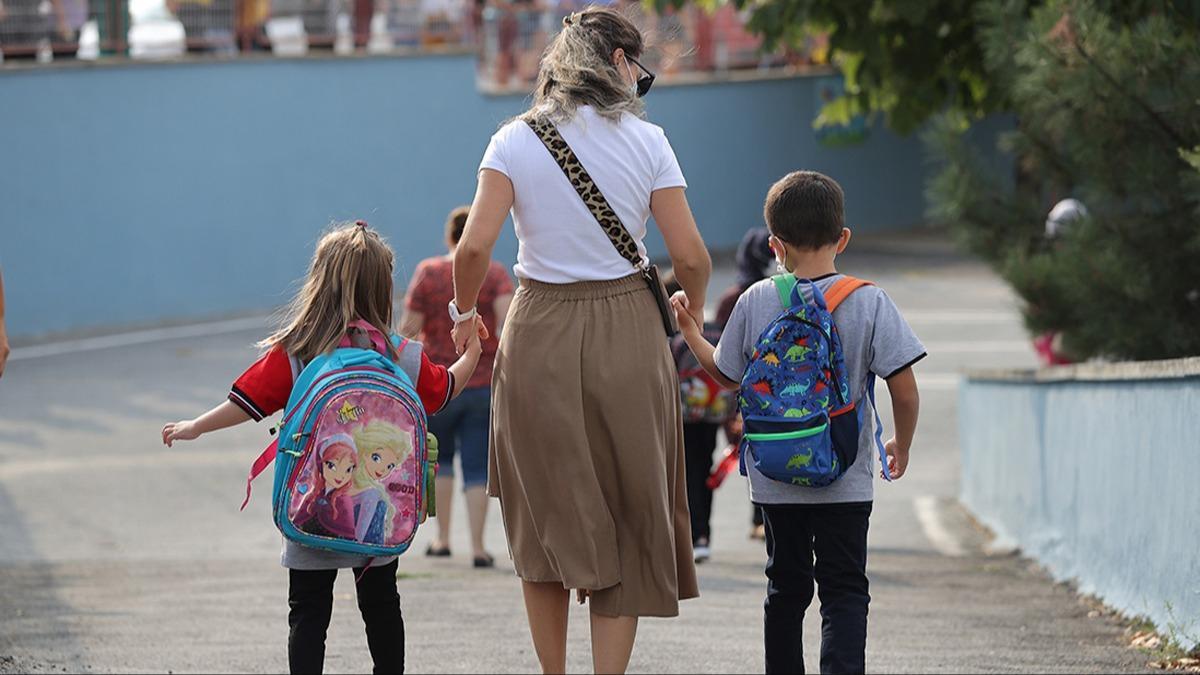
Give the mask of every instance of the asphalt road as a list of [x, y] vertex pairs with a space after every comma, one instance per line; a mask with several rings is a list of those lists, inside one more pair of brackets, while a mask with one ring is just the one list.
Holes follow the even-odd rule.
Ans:
[[[0, 385], [0, 672], [32, 671], [177, 672], [274, 672], [286, 670], [286, 572], [278, 566], [279, 537], [269, 520], [269, 476], [262, 479], [248, 510], [238, 513], [248, 464], [269, 439], [264, 425], [250, 424], [167, 450], [157, 435], [163, 422], [196, 414], [222, 399], [232, 378], [256, 355], [252, 344], [266, 329], [251, 319], [130, 346], [73, 345], [60, 355], [18, 350]], [[870, 535], [871, 616], [867, 664], [871, 672], [1120, 672], [1145, 670], [1145, 658], [1121, 644], [1121, 625], [1104, 617], [1088, 618], [1088, 605], [1017, 556], [982, 554], [983, 538], [956, 504], [959, 464], [955, 409], [959, 372], [971, 367], [1030, 366], [1034, 361], [1008, 289], [978, 264], [958, 257], [937, 237], [909, 236], [858, 240], [841, 262], [843, 271], [875, 280], [890, 292], [930, 351], [916, 370], [922, 393], [921, 423], [907, 477], [878, 489]], [[410, 672], [528, 672], [537, 666], [527, 633], [518, 582], [512, 573], [498, 516], [489, 521], [488, 541], [500, 564], [488, 572], [471, 569], [461, 502], [455, 512], [455, 558], [437, 561], [420, 556], [434, 529], [427, 526], [401, 564], [400, 590], [406, 621]], [[750, 510], [742, 478], [733, 477], [719, 490], [714, 510], [714, 560], [700, 567], [701, 598], [683, 603], [680, 618], [643, 620], [630, 669], [636, 672], [762, 672], [763, 548], [747, 538]], [[348, 573], [338, 581], [334, 618], [328, 638], [327, 672], [364, 672], [371, 667]], [[590, 671], [585, 608], [572, 611], [570, 670]], [[816, 671], [820, 620], [813, 605], [804, 635], [810, 669]], [[726, 266], [713, 278], [714, 293], [732, 278]]]

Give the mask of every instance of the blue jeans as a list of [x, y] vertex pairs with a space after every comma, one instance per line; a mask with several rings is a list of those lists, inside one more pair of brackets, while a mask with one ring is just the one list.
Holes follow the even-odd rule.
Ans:
[[429, 429], [439, 441], [438, 477], [454, 477], [454, 456], [459, 455], [464, 488], [484, 485], [487, 480], [488, 452], [490, 417], [490, 387], [467, 388], [440, 412], [429, 418]]

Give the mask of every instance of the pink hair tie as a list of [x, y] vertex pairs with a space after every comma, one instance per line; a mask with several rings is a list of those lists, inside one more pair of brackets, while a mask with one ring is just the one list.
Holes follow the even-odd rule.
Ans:
[[355, 221], [354, 224], [355, 225], [361, 228], [365, 229], [369, 226], [368, 225], [366, 221], [360, 219]]

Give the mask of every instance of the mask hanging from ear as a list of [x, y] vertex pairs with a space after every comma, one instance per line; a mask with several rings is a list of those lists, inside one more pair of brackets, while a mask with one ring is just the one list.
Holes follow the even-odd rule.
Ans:
[[778, 248], [783, 250], [783, 256], [781, 259], [779, 256], [775, 246], [771, 246], [772, 252], [775, 254], [776, 270], [778, 274], [787, 274], [786, 262], [787, 252], [781, 241], [778, 246]]
[[638, 83], [638, 79], [630, 65], [628, 58], [623, 58], [628, 73], [632, 82], [632, 83], [629, 87], [629, 92], [631, 96], [636, 97], [640, 96]]

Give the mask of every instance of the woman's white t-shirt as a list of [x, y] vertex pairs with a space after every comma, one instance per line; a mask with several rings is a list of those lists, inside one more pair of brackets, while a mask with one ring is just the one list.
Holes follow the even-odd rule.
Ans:
[[[514, 187], [512, 214], [519, 243], [515, 275], [548, 283], [607, 280], [629, 276], [635, 269], [619, 254], [540, 139], [524, 121], [514, 120], [493, 134], [479, 169], [492, 169], [507, 175]], [[636, 242], [643, 259], [646, 255], [644, 240], [652, 192], [658, 189], [687, 186], [677, 160], [662, 128], [626, 113], [618, 124], [599, 116], [590, 106], [582, 106], [571, 121], [556, 126]]]

